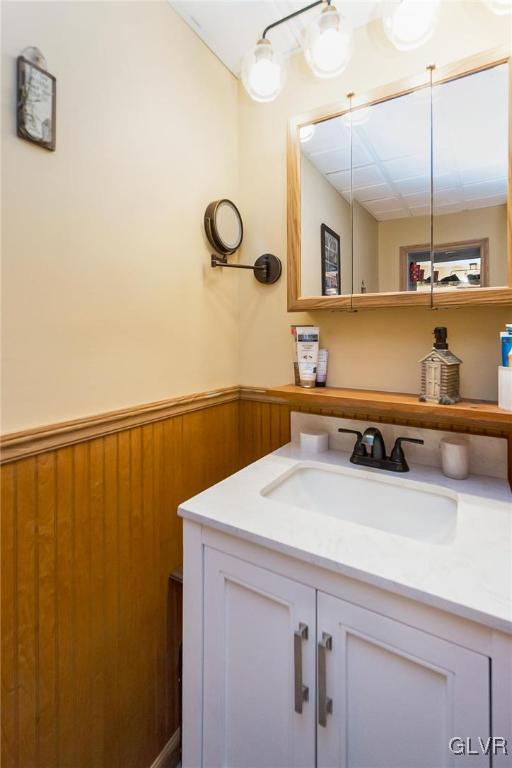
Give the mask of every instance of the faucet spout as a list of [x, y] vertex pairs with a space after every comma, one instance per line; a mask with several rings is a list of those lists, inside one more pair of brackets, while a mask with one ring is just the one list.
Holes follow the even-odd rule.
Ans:
[[369, 449], [371, 457], [376, 460], [381, 460], [386, 458], [386, 452], [384, 440], [382, 434], [378, 428], [370, 427], [365, 430], [361, 442]]

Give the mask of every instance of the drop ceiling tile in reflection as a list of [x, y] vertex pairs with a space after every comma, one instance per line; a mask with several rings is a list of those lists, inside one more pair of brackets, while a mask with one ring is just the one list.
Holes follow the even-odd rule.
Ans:
[[463, 186], [463, 194], [465, 200], [471, 200], [480, 198], [504, 196], [506, 200], [507, 184], [506, 179], [498, 179], [474, 184]]
[[461, 188], [449, 188], [444, 190], [438, 190], [434, 189], [434, 206], [440, 206], [463, 203], [463, 196]]
[[406, 157], [385, 162], [383, 166], [393, 182], [395, 182], [421, 176], [430, 177], [430, 165], [429, 158], [419, 155]]
[[428, 191], [418, 193], [404, 196], [403, 195], [403, 200], [408, 208], [423, 206], [430, 206], [430, 195]]
[[350, 144], [349, 131], [345, 128], [338, 117], [315, 124], [315, 128], [313, 136], [309, 141], [301, 145], [301, 147], [305, 154], [310, 155], [317, 152], [324, 152], [329, 150], [344, 149], [349, 149]]
[[499, 163], [481, 167], [476, 165], [468, 166], [460, 168], [459, 173], [462, 184], [466, 185], [478, 183], [484, 181], [489, 181], [499, 179], [501, 180], [506, 189], [506, 179], [507, 171], [503, 164]]
[[373, 159], [371, 155], [363, 145], [359, 142], [354, 142], [353, 149], [353, 167], [357, 168], [361, 166], [368, 165], [372, 163]]
[[434, 174], [434, 178], [433, 182], [434, 188], [434, 193], [448, 189], [460, 188], [460, 182], [458, 173], [451, 172], [438, 175]]
[[[421, 206], [410, 206], [409, 211], [412, 216], [417, 217], [430, 216], [430, 205], [423, 205]], [[428, 231], [426, 229], [426, 235], [428, 235]]]
[[395, 182], [395, 186], [402, 195], [407, 195], [419, 193], [430, 193], [430, 179], [426, 176], [419, 176]]
[[350, 169], [350, 152], [348, 148], [346, 149], [339, 148], [317, 153], [310, 154], [310, 159], [319, 171], [323, 174], [327, 174]]
[[392, 197], [368, 202], [364, 205], [371, 212], [376, 214], [385, 213], [398, 212], [396, 213], [402, 212], [404, 216], [407, 215], [407, 211], [397, 198]]
[[435, 217], [461, 212], [466, 209], [464, 204], [461, 200], [460, 202], [450, 203], [449, 202], [443, 205], [435, 203], [433, 212]]
[[354, 188], [358, 188], [368, 186], [372, 186], [386, 181], [383, 174], [377, 165], [373, 164], [355, 169], [353, 170], [353, 184]]
[[489, 207], [494, 207], [498, 206], [505, 205], [507, 201], [506, 195], [496, 195], [487, 197], [474, 199], [465, 201], [465, 209], [470, 210]]
[[373, 186], [362, 187], [354, 189], [354, 195], [357, 200], [361, 202], [371, 201], [383, 198], [389, 198], [393, 196], [393, 191], [389, 185], [383, 184], [371, 185]]

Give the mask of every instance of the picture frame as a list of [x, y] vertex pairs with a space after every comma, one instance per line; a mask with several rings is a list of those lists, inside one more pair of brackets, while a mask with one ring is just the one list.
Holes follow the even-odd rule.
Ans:
[[342, 288], [341, 283], [340, 239], [339, 235], [324, 223], [321, 223], [321, 267], [322, 289], [322, 296], [328, 296], [341, 295]]
[[18, 56], [17, 61], [17, 135], [21, 138], [36, 144], [50, 151], [55, 151], [56, 145], [56, 78], [48, 72], [23, 56]]

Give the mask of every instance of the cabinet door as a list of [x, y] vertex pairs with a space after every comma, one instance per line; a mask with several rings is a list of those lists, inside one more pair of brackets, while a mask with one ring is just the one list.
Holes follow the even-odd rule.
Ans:
[[488, 658], [398, 622], [324, 594], [318, 593], [318, 627], [319, 659], [317, 689], [318, 693], [318, 768], [443, 768], [450, 766], [489, 766], [489, 758], [482, 755], [454, 755], [448, 747], [451, 737], [471, 738], [471, 749], [478, 752], [478, 738], [488, 739], [490, 726], [490, 696], [489, 685], [490, 663]]
[[[315, 764], [315, 590], [207, 547], [205, 551], [204, 586], [204, 631], [203, 768], [283, 768], [294, 767], [313, 768]], [[303, 687], [308, 686], [306, 701]]]

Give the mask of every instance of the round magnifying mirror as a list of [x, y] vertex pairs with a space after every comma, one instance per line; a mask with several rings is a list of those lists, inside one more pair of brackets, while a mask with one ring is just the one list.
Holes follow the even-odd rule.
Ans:
[[233, 253], [240, 247], [243, 237], [243, 228], [242, 219], [239, 211], [232, 201], [225, 199], [210, 202], [205, 212], [204, 221], [205, 231], [208, 239], [213, 248], [219, 253], [225, 256]]

